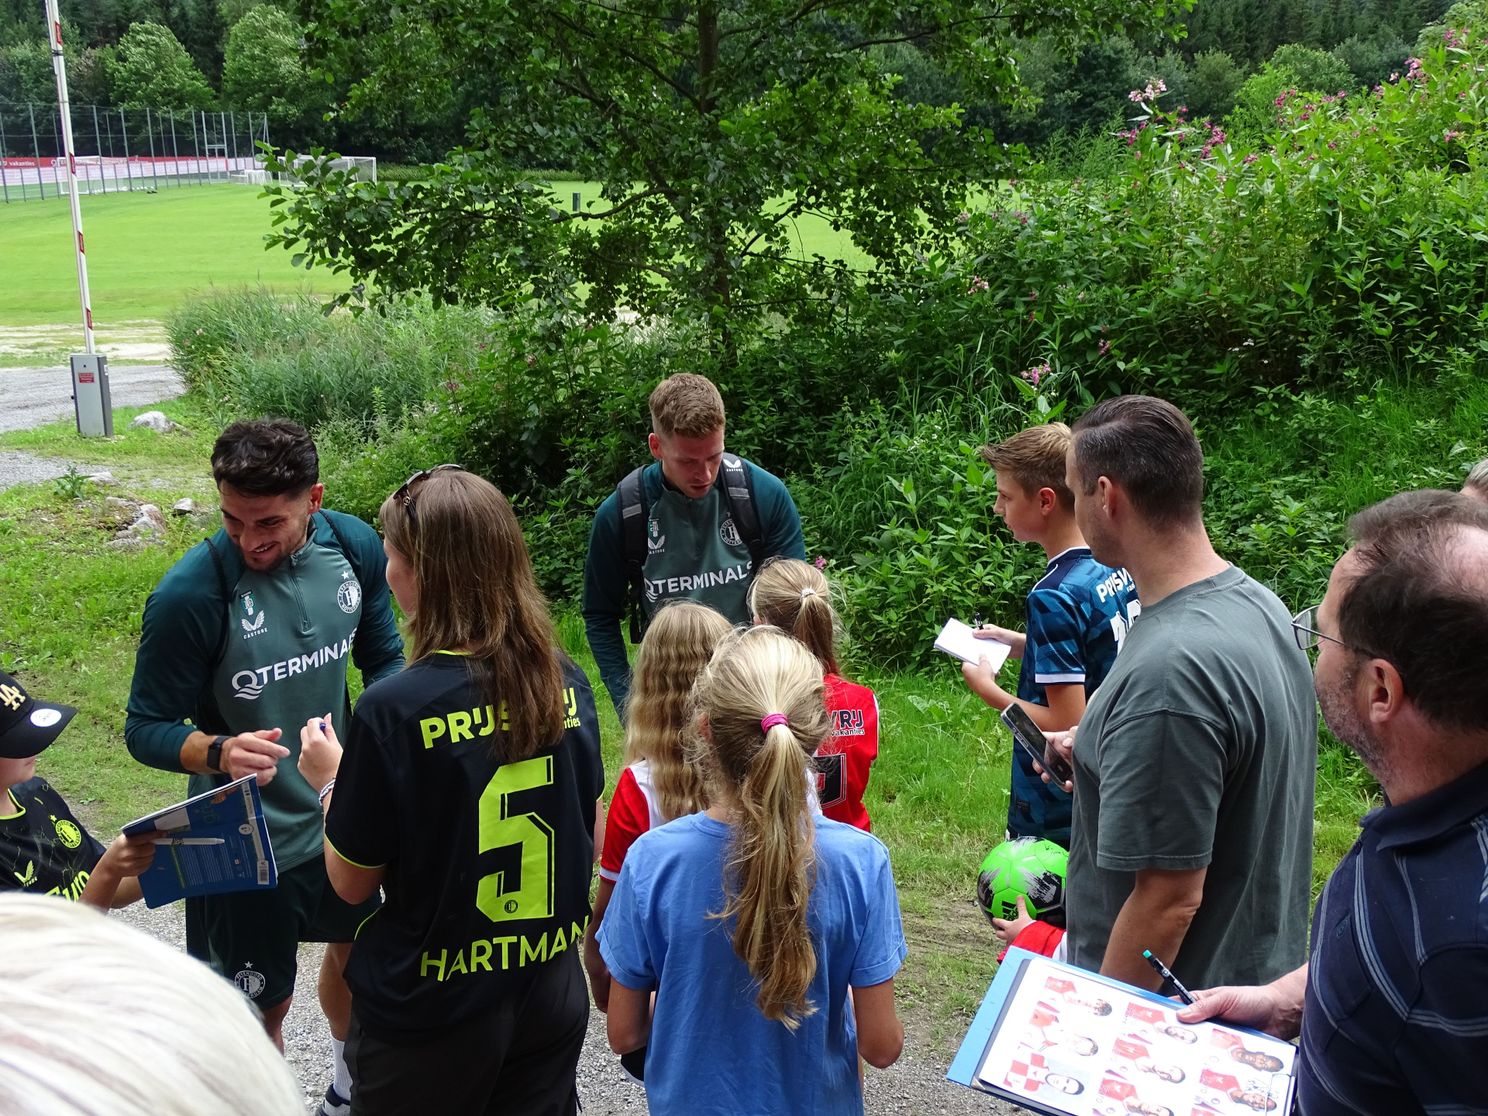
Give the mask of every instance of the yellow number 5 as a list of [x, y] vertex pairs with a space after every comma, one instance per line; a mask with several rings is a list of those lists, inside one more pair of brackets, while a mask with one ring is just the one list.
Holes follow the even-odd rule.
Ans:
[[493, 922], [551, 917], [553, 913], [553, 830], [542, 818], [530, 812], [509, 817], [510, 795], [553, 784], [553, 756], [541, 756], [500, 768], [482, 793], [479, 805], [479, 852], [516, 846], [520, 848], [519, 879], [514, 887], [505, 869], [485, 876], [478, 881], [476, 905]]

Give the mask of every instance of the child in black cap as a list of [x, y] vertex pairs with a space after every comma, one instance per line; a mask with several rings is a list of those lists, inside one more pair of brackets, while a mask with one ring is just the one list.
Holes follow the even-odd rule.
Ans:
[[103, 908], [126, 906], [141, 896], [137, 876], [149, 866], [155, 852], [151, 837], [118, 838], [106, 849], [88, 834], [62, 797], [43, 779], [35, 775], [36, 756], [58, 737], [77, 711], [70, 707], [37, 701], [10, 675], [0, 670], [0, 892], [15, 889], [51, 894]]

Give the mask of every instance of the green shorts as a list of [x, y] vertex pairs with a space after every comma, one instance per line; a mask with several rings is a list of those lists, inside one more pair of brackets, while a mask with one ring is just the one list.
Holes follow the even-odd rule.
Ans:
[[378, 909], [382, 900], [377, 895], [354, 907], [339, 898], [329, 882], [322, 856], [280, 873], [276, 888], [186, 899], [187, 948], [191, 955], [210, 964], [221, 975], [229, 979], [262, 1010], [274, 1007], [294, 994], [298, 945], [302, 942], [351, 942], [364, 919]]

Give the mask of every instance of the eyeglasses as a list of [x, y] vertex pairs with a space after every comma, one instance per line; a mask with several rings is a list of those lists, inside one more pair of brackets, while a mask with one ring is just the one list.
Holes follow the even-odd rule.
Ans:
[[464, 471], [462, 465], [447, 463], [416, 472], [407, 478], [403, 484], [395, 491], [393, 498], [401, 502], [408, 517], [410, 526], [416, 526], [415, 501], [414, 485], [439, 472], [449, 470]]
[[1310, 651], [1316, 649], [1321, 641], [1333, 642], [1341, 646], [1347, 646], [1343, 641], [1320, 632], [1317, 628], [1319, 606], [1315, 605], [1302, 610], [1292, 618], [1291, 625], [1297, 646], [1304, 651]]

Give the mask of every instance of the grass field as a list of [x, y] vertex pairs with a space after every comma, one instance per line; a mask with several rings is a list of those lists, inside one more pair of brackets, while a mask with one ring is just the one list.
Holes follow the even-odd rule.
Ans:
[[[263, 236], [270, 231], [270, 209], [254, 187], [212, 184], [148, 194], [141, 192], [84, 197], [83, 218], [95, 327], [103, 332], [111, 322], [162, 318], [183, 299], [202, 289], [260, 284], [287, 291], [308, 290], [323, 293], [338, 289], [331, 274], [291, 268], [289, 252], [264, 250]], [[76, 271], [70, 238], [70, 213], [64, 199], [0, 206], [0, 254], [6, 261], [7, 281], [0, 293], [0, 327], [76, 322], [79, 316]]]
[[[289, 251], [265, 251], [263, 238], [270, 230], [270, 209], [255, 187], [221, 184], [177, 189], [84, 197], [83, 216], [95, 328], [105, 343], [126, 323], [161, 320], [183, 300], [211, 288], [262, 286], [284, 292], [305, 291], [323, 296], [345, 288], [345, 280], [324, 269], [292, 269]], [[0, 206], [0, 258], [5, 260], [6, 282], [0, 290], [0, 329], [51, 325], [74, 327], [80, 316], [75, 263], [71, 248], [69, 207], [62, 198]], [[844, 235], [834, 232], [824, 220], [812, 217], [797, 222], [794, 235], [801, 256], [818, 253], [862, 263]], [[577, 192], [581, 206], [600, 205], [597, 183], [557, 182], [551, 184], [556, 206], [567, 210]]]

